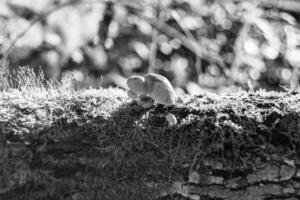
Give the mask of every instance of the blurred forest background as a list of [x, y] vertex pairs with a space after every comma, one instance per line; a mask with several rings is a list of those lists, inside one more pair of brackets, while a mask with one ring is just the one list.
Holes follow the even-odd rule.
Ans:
[[[164, 0], [117, 0], [113, 1], [95, 0], [0, 0], [0, 79], [4, 79], [9, 70], [14, 75], [14, 70], [21, 66], [28, 66], [38, 73], [42, 70], [46, 78], [53, 81], [66, 80], [65, 84], [76, 82], [77, 86], [81, 88], [117, 86], [126, 88], [126, 78], [131, 75], [153, 72], [166, 76], [172, 83], [178, 93], [199, 94], [209, 91], [219, 93], [234, 91], [247, 86], [250, 81], [254, 88], [264, 88], [268, 90], [280, 90], [285, 87], [298, 83], [300, 60], [300, 1], [294, 0]], [[5, 88], [5, 84], [0, 81], [0, 88]]]

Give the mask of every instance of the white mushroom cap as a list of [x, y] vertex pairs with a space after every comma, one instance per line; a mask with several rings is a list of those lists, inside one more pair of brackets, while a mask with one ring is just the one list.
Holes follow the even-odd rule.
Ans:
[[176, 98], [176, 94], [173, 87], [169, 81], [168, 79], [163, 76], [154, 73], [150, 73], [146, 75], [145, 76], [145, 88], [148, 95], [155, 100], [156, 103], [158, 103], [166, 105], [170, 105], [175, 104]]
[[145, 81], [144, 77], [140, 76], [132, 76], [127, 79], [127, 85], [132, 92], [138, 95], [143, 94], [147, 93], [146, 92], [145, 85]]
[[166, 119], [168, 122], [169, 126], [173, 126], [177, 124], [177, 120], [175, 116], [176, 115], [169, 113], [171, 114], [166, 115]]

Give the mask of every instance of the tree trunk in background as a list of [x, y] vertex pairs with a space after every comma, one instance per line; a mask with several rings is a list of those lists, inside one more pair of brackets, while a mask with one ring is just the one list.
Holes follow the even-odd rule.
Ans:
[[[184, 102], [172, 107], [158, 106], [145, 110], [127, 98], [125, 92], [115, 89], [107, 90], [90, 90], [65, 94], [53, 91], [32, 92], [20, 91], [2, 92], [0, 96], [0, 135], [1, 139], [0, 154], [0, 199], [12, 200], [23, 199], [69, 199], [74, 200], [85, 199], [161, 199], [243, 200], [300, 199], [300, 96], [285, 93], [245, 92], [221, 96], [209, 95], [182, 98]], [[174, 114], [179, 122], [174, 126], [169, 126], [165, 118], [168, 113]]]

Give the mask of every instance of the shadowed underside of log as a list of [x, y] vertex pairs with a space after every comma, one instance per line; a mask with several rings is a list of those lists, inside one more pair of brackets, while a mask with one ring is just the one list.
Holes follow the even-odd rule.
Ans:
[[[300, 199], [300, 95], [259, 91], [259, 92], [244, 92], [220, 96], [207, 95], [182, 98], [183, 102], [173, 107], [155, 106], [149, 109], [144, 109], [128, 99], [124, 91], [117, 89], [93, 90], [63, 92], [50, 90], [32, 91], [18, 91], [2, 92], [0, 96], [0, 199], [68, 199], [72, 200], [87, 199], [182, 199], [227, 200], [251, 199], [256, 200], [287, 199]], [[168, 126], [165, 116], [169, 113], [174, 114], [179, 122], [174, 126]]]

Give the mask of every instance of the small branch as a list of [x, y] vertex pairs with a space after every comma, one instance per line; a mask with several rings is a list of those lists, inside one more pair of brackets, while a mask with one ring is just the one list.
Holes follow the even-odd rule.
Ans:
[[218, 64], [220, 66], [225, 66], [224, 62], [221, 56], [217, 55], [218, 54], [211, 55], [211, 53], [205, 50], [199, 45], [197, 41], [194, 40], [187, 37], [179, 31], [171, 26], [165, 23], [160, 20], [154, 20], [148, 17], [143, 14], [143, 10], [130, 4], [123, 3], [123, 7], [124, 5], [128, 10], [128, 11], [137, 16], [141, 19], [147, 22], [153, 26], [156, 29], [165, 34], [169, 37], [178, 39], [182, 44], [184, 46], [192, 52], [197, 56], [204, 58], [210, 62]]
[[[184, 32], [186, 36], [187, 35], [190, 38], [194, 40], [196, 40], [196, 39], [192, 34], [188, 28], [183, 21], [179, 14], [175, 10], [171, 10], [171, 14], [172, 16], [180, 26]], [[197, 73], [198, 76], [201, 72], [200, 73], [201, 67], [201, 57], [200, 57], [196, 55], [195, 69]]]
[[[157, 38], [158, 36], [158, 31], [155, 29], [153, 29], [152, 34], [152, 41], [150, 47], [149, 64], [149, 68], [148, 72], [150, 72], [150, 73], [155, 71], [155, 66], [157, 54], [158, 44]], [[159, 9], [161, 4], [159, 3], [161, 2], [157, 2], [156, 11], [157, 12], [156, 14], [157, 20], [160, 20], [160, 9]]]

